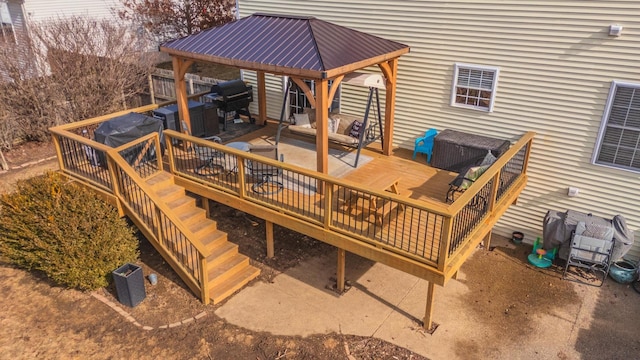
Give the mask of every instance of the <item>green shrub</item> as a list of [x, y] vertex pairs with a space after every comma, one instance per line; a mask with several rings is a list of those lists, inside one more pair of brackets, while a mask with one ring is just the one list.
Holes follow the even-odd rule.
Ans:
[[0, 195], [0, 253], [11, 262], [23, 268], [40, 270], [56, 283], [70, 287], [88, 290], [106, 286], [113, 270], [125, 263], [135, 261], [138, 257], [138, 241], [124, 219], [119, 217], [116, 209], [97, 197], [95, 193], [75, 184], [58, 173], [51, 172], [42, 176], [19, 182], [14, 193]]

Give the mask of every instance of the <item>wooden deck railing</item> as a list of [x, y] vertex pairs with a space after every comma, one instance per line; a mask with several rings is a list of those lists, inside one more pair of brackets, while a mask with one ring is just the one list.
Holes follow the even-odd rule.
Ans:
[[[67, 130], [55, 128], [52, 131], [60, 160], [61, 170], [71, 177], [82, 180], [118, 198], [125, 209], [125, 213], [132, 219], [147, 238], [181, 277], [194, 293], [199, 294], [204, 303], [209, 303], [209, 287], [206, 263], [206, 258], [209, 254], [205, 247], [193, 234], [173, 213], [146, 183], [144, 179], [163, 171], [160, 140], [157, 133], [153, 133], [114, 149], [92, 141]], [[99, 154], [100, 162], [93, 162], [93, 154], [86, 149], [91, 149]], [[82, 124], [86, 126], [93, 124]]]
[[[179, 178], [225, 196], [230, 207], [235, 205], [231, 198], [247, 202], [260, 214], [260, 209], [266, 209], [361, 244], [388, 251], [433, 270], [441, 283], [451, 276], [516, 198], [526, 184], [526, 169], [534, 133], [526, 133], [459, 197], [451, 204], [420, 201], [333, 177], [303, 168], [269, 159], [167, 129], [165, 133], [170, 172]], [[120, 149], [112, 149], [89, 139], [99, 123], [129, 111], [125, 111], [52, 129], [62, 171], [106, 192], [120, 197], [132, 215], [140, 212], [130, 200], [117, 192], [132, 191], [161, 217], [149, 223], [147, 219], [140, 217], [140, 221], [150, 234], [162, 242], [162, 230], [168, 226], [177, 229], [170, 231], [177, 242], [190, 241], [191, 237], [177, 219], [166, 218], [163, 214], [163, 206], [145, 186], [142, 179], [163, 168], [160, 162], [141, 161], [142, 165], [135, 168], [129, 167], [123, 157], [130, 157], [129, 152], [139, 154], [140, 150], [159, 149], [156, 139], [150, 146], [151, 137], [145, 137]], [[259, 193], [251, 190], [255, 181], [248, 166], [249, 162], [277, 167], [282, 170], [276, 179], [284, 184], [284, 190], [276, 193]], [[212, 152], [216, 153], [225, 168], [197, 170], [205, 163]], [[142, 112], [154, 110], [159, 105], [152, 105], [132, 110]], [[202, 281], [195, 275], [200, 271], [188, 268], [196, 282]], [[204, 253], [199, 244], [192, 244], [202, 257]], [[357, 199], [355, 205], [347, 206], [352, 199]], [[94, 153], [98, 163], [90, 162]], [[376, 209], [370, 206], [372, 199], [377, 205]], [[173, 146], [174, 142], [183, 144], [180, 148]], [[153, 224], [175, 224], [158, 227]]]
[[[429, 208], [424, 203], [377, 189], [361, 189], [361, 185], [329, 176], [293, 165], [238, 150], [222, 145], [171, 131], [165, 131], [168, 145], [179, 141], [189, 144], [185, 147], [194, 151], [183, 151], [170, 145], [167, 152], [172, 173], [176, 176], [204, 184], [212, 188], [251, 202], [258, 206], [273, 209], [281, 213], [301, 219], [308, 223], [346, 235], [355, 240], [364, 242], [393, 251], [404, 256], [433, 266], [437, 265], [439, 257], [438, 247], [441, 242], [442, 228], [447, 206], [443, 205], [438, 208]], [[284, 185], [285, 190], [272, 194], [255, 192], [251, 189], [255, 181], [248, 166], [251, 162], [255, 166], [274, 166], [281, 169], [281, 174], [275, 178]], [[224, 168], [213, 174], [197, 170], [208, 161], [207, 156], [199, 158], [198, 153], [214, 156], [217, 164], [223, 164]], [[354, 194], [358, 201], [351, 207], [356, 210], [349, 213], [347, 204]], [[373, 199], [378, 204], [376, 209], [367, 206]]]
[[[508, 206], [502, 202], [509, 190], [518, 182], [524, 183], [525, 165], [533, 134], [529, 133], [524, 136], [471, 186], [462, 196], [451, 205], [426, 203], [377, 189], [369, 189], [359, 184], [343, 180], [289, 164], [258, 156], [222, 145], [171, 131], [166, 131], [167, 143], [182, 142], [189, 151], [184, 151], [169, 145], [168, 153], [171, 171], [175, 176], [203, 184], [213, 189], [253, 203], [257, 206], [273, 209], [281, 213], [301, 219], [308, 223], [393, 252], [444, 271], [452, 259], [461, 253], [461, 248], [468, 244], [475, 230], [494, 213], [495, 209]], [[252, 192], [254, 180], [248, 167], [249, 163], [273, 166], [282, 169], [276, 180], [284, 184], [284, 191], [270, 194]], [[356, 212], [348, 211], [347, 203], [353, 198], [357, 199]], [[203, 171], [203, 167], [209, 160], [218, 171]], [[375, 209], [368, 205], [373, 199], [377, 205]]]

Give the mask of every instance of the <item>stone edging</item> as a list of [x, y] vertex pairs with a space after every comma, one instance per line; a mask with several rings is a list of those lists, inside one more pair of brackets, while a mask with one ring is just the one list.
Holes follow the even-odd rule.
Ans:
[[[108, 306], [121, 315], [130, 322], [134, 325], [147, 331], [154, 330], [154, 327], [149, 326], [145, 326], [136, 321], [136, 319], [123, 309], [119, 306], [104, 296], [96, 292], [92, 292], [91, 295]], [[181, 321], [170, 324], [159, 326], [158, 329], [164, 329], [177, 327], [181, 325], [186, 324], [191, 322], [202, 318], [207, 315], [206, 310], [194, 316], [187, 318]]]
[[43, 159], [32, 161], [15, 166], [10, 168], [10, 170], [15, 170], [28, 167], [34, 165], [44, 162], [52, 160], [57, 158], [57, 156], [55, 155]]

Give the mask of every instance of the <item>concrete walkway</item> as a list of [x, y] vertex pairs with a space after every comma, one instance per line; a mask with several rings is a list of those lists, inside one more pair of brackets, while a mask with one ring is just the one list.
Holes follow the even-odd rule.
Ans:
[[335, 272], [336, 254], [312, 259], [276, 277], [272, 283], [257, 283], [241, 291], [216, 311], [217, 315], [236, 325], [256, 331], [266, 331], [274, 334], [307, 336], [312, 334], [333, 332], [381, 338], [432, 359], [482, 359], [489, 358], [512, 359], [597, 359], [637, 358], [640, 353], [640, 296], [628, 286], [615, 283], [610, 278], [602, 289], [560, 280], [559, 268], [543, 271], [529, 266], [524, 259], [531, 247], [526, 245], [514, 246], [504, 239], [493, 237], [497, 249], [490, 252], [478, 250], [463, 267], [458, 280], [453, 280], [444, 287], [437, 287], [434, 320], [439, 326], [432, 335], [422, 330], [420, 321], [424, 315], [427, 287], [427, 282], [388, 267], [352, 255], [347, 257], [347, 278], [354, 285], [346, 294], [339, 296], [326, 288]]

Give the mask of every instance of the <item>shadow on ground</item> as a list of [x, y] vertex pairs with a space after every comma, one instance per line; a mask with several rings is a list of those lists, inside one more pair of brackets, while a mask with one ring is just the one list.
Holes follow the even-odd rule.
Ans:
[[586, 328], [582, 328], [578, 331], [575, 348], [577, 352], [581, 354], [581, 359], [588, 360], [611, 359], [636, 359], [640, 357], [640, 294], [636, 293], [630, 286], [616, 283], [610, 277], [598, 293], [591, 316], [590, 324]]

